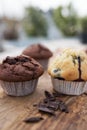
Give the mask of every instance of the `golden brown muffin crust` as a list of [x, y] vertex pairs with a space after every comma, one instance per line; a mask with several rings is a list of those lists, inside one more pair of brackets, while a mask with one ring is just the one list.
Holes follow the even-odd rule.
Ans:
[[52, 77], [56, 78], [60, 78], [64, 79], [68, 81], [71, 81], [80, 80], [78, 81], [85, 80], [86, 82], [87, 78], [87, 57], [84, 51], [75, 49], [65, 49], [62, 54], [58, 55], [54, 60], [53, 62], [49, 64], [48, 71], [48, 72]]

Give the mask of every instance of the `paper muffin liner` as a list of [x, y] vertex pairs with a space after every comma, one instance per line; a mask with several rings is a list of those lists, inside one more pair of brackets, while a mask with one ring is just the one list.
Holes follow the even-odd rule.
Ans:
[[36, 59], [36, 61], [40, 63], [43, 67], [46, 71], [47, 70], [48, 64], [48, 60], [50, 59]]
[[0, 81], [0, 84], [3, 89], [7, 95], [16, 96], [23, 96], [33, 93], [37, 85], [38, 79], [34, 79], [34, 80], [22, 82], [12, 82]]
[[73, 81], [68, 81], [62, 80], [51, 78], [54, 90], [56, 90], [58, 92], [69, 95], [80, 95], [86, 92], [87, 90], [87, 82], [83, 81], [84, 82], [79, 82], [75, 81], [77, 82]]

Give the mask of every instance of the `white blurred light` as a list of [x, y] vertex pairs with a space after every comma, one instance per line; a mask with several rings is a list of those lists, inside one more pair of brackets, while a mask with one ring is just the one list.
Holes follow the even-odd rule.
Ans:
[[79, 15], [83, 16], [81, 15], [87, 15], [87, 0], [0, 0], [0, 15], [8, 15], [10, 17], [19, 17], [17, 18], [21, 17], [19, 18], [23, 17], [24, 9], [26, 6], [30, 6], [31, 5], [36, 6], [40, 8], [45, 11], [49, 10], [50, 8], [54, 8], [60, 5], [68, 5], [70, 1], [71, 2], [72, 2], [79, 14]]

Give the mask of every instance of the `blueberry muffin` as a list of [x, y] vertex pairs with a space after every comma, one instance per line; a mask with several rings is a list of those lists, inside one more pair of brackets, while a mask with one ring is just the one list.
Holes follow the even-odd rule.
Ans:
[[43, 73], [43, 67], [36, 61], [32, 58], [30, 57], [20, 56], [16, 56], [18, 57], [6, 57], [5, 61], [4, 59], [1, 65], [0, 63], [0, 83], [5, 92], [9, 95], [16, 96], [22, 96], [27, 95], [33, 92], [35, 89], [37, 85], [38, 79]]
[[87, 88], [87, 81], [86, 83], [87, 79], [87, 56], [84, 51], [76, 49], [65, 49], [64, 51], [53, 60], [52, 61], [49, 65], [48, 70], [49, 75], [51, 75], [53, 85], [55, 90], [62, 93], [72, 95], [79, 95], [85, 92]]
[[32, 45], [26, 48], [22, 53], [22, 55], [30, 56], [40, 63], [44, 68], [45, 69], [47, 69], [48, 61], [51, 56], [52, 56], [52, 52], [46, 47], [40, 44], [36, 44]]

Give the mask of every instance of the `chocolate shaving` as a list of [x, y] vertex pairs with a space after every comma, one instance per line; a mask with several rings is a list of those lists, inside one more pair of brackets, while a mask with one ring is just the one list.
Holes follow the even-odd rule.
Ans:
[[51, 92], [46, 91], [44, 92], [46, 97], [47, 98], [43, 99], [43, 102], [38, 103], [40, 104], [35, 104], [32, 106], [37, 106], [38, 110], [45, 113], [54, 115], [54, 111], [57, 111], [58, 109], [62, 111], [63, 112], [68, 113], [69, 112], [67, 107], [65, 103], [61, 100], [55, 97], [60, 97], [64, 95], [62, 94], [60, 94], [56, 92], [53, 92], [53, 94], [49, 93]]
[[55, 101], [56, 100], [55, 97], [53, 98], [48, 98], [42, 100], [44, 101], [42, 102], [47, 103], [51, 101]]
[[55, 111], [58, 110], [59, 106], [56, 102], [50, 102], [47, 104], [49, 109], [51, 109]]
[[49, 101], [49, 99], [45, 98], [47, 99], [43, 99], [44, 104], [45, 103], [48, 103]]
[[62, 112], [69, 113], [68, 109], [65, 103], [63, 102], [59, 104], [59, 108]]
[[19, 59], [19, 57], [14, 57], [14, 58], [7, 56], [9, 57], [5, 57], [7, 58], [3, 61], [3, 63], [7, 63], [11, 65], [13, 65], [19, 62], [24, 63], [25, 62], [29, 62], [31, 59], [25, 57], [21, 57], [21, 55]]
[[54, 96], [51, 94], [49, 94], [51, 93], [47, 91], [43, 92], [45, 93], [45, 97], [46, 97], [45, 101], [55, 101], [56, 100]]
[[[60, 94], [56, 92], [54, 92], [51, 94], [50, 92], [46, 91], [44, 93], [46, 98], [44, 99], [40, 102], [38, 103], [40, 104], [36, 104], [36, 103], [32, 105], [35, 107], [37, 107], [38, 111], [43, 113], [46, 114], [55, 115], [55, 111], [60, 110], [62, 112], [68, 113], [69, 111], [67, 106], [62, 100], [58, 99], [58, 97], [62, 97], [63, 95], [64, 94]], [[31, 117], [33, 118], [28, 118], [24, 120], [24, 122], [29, 123], [33, 123], [38, 122], [44, 119], [42, 118], [44, 117]]]
[[52, 93], [54, 97], [62, 97], [66, 95], [56, 92], [54, 92]]
[[43, 117], [30, 117], [32, 118], [28, 118], [23, 121], [26, 123], [36, 123], [44, 119]]
[[39, 111], [47, 114], [55, 115], [54, 112], [54, 110], [49, 110], [51, 109], [47, 108], [48, 107], [43, 104], [39, 104], [38, 109]]
[[41, 103], [39, 104], [40, 106], [48, 108], [54, 111], [58, 110], [58, 104], [57, 104], [54, 102], [50, 102], [46, 103]]

